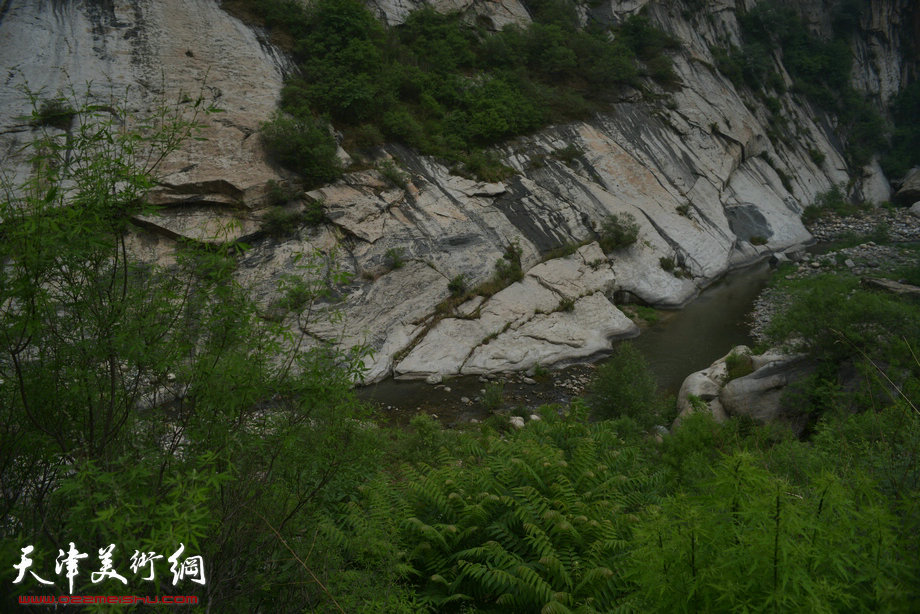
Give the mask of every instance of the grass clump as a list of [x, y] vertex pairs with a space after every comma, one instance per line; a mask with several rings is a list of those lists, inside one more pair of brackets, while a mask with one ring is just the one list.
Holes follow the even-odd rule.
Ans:
[[807, 224], [815, 222], [827, 213], [833, 213], [841, 217], [852, 216], [862, 212], [866, 208], [850, 203], [846, 198], [843, 192], [839, 186], [835, 186], [827, 191], [817, 195], [814, 202], [806, 207], [802, 215], [802, 221]]
[[565, 147], [555, 150], [551, 155], [571, 167], [576, 159], [584, 154], [581, 149], [574, 145], [571, 144]]
[[673, 273], [676, 267], [676, 263], [674, 257], [662, 257], [659, 259], [659, 263], [662, 269], [668, 272], [672, 272]]
[[396, 270], [402, 268], [405, 264], [405, 249], [401, 247], [395, 247], [393, 248], [389, 248], [385, 253], [385, 260], [387, 265], [390, 270]]
[[738, 378], [746, 376], [753, 372], [753, 361], [751, 355], [746, 352], [736, 354], [732, 352], [725, 358], [726, 370], [726, 374], [724, 380], [725, 383]]
[[482, 401], [484, 407], [491, 411], [495, 411], [501, 408], [504, 402], [504, 388], [502, 383], [492, 382], [485, 386]]

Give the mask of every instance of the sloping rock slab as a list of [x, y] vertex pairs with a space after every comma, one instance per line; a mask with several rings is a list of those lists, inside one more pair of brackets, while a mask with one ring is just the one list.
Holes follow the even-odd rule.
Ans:
[[598, 292], [576, 301], [572, 310], [538, 315], [518, 328], [506, 331], [490, 342], [476, 348], [464, 365], [461, 372], [467, 374], [525, 370], [538, 364], [549, 365], [587, 360], [610, 351], [613, 339], [632, 338], [640, 333], [636, 325], [604, 297], [603, 293]]

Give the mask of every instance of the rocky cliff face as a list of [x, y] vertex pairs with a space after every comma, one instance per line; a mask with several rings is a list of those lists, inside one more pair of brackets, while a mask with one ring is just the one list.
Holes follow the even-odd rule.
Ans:
[[[638, 332], [614, 304], [625, 299], [676, 308], [729, 269], [811, 239], [798, 216], [817, 193], [851, 180], [856, 196], [875, 202], [889, 199], [890, 187], [877, 165], [849, 170], [831, 124], [805, 102], [786, 96], [781, 111], [800, 136], [788, 146], [765, 137], [769, 113], [757, 99], [739, 91], [714, 69], [709, 46], [739, 39], [736, 9], [752, 2], [723, 0], [700, 12], [698, 2], [610, 1], [582, 9], [603, 20], [618, 21], [646, 6], [652, 19], [680, 39], [684, 47], [673, 59], [682, 87], [651, 103], [636, 93], [590, 121], [554, 127], [506, 144], [499, 153], [518, 174], [501, 183], [483, 184], [454, 176], [440, 163], [394, 146], [383, 152], [400, 160], [410, 176], [405, 188], [392, 185], [373, 169], [349, 173], [341, 181], [305, 195], [301, 202], [322, 199], [330, 222], [281, 241], [257, 233], [268, 180], [282, 178], [265, 162], [255, 130], [273, 111], [287, 63], [259, 34], [222, 11], [216, 2], [83, 2], [7, 2], [0, 23], [0, 59], [8, 79], [0, 97], [3, 146], [8, 151], [29, 132], [17, 83], [52, 92], [70, 83], [129, 89], [129, 103], [140, 112], [160, 96], [201, 88], [226, 112], [206, 118], [205, 142], [192, 144], [168, 163], [164, 187], [155, 198], [168, 205], [160, 216], [139, 221], [149, 230], [137, 249], [150, 258], [161, 258], [176, 236], [213, 240], [244, 237], [254, 246], [241, 260], [240, 274], [269, 309], [279, 277], [298, 272], [295, 255], [315, 249], [336, 252], [355, 277], [344, 300], [344, 324], [314, 326], [314, 334], [374, 348], [367, 379], [512, 370], [587, 359], [609, 349], [611, 340]], [[904, 57], [905, 27], [916, 27], [916, 9], [909, 0], [875, 1], [855, 42], [854, 82], [885, 101], [901, 87], [913, 66]], [[438, 314], [435, 308], [450, 295], [448, 281], [462, 274], [470, 286], [488, 279], [508, 245], [519, 245], [524, 278], [488, 299], [477, 298]], [[530, 20], [525, 7], [514, 0], [486, 1], [431, 3], [440, 10], [459, 10], [490, 28]], [[605, 255], [592, 239], [608, 215], [630, 212], [639, 224], [638, 242]], [[373, 7], [387, 23], [400, 23], [418, 3], [378, 0]], [[823, 4], [815, 0], [803, 9], [816, 28], [827, 27]], [[544, 253], [570, 242], [585, 245], [572, 254], [544, 262]], [[391, 270], [387, 263], [397, 251], [406, 264]], [[581, 153], [562, 157], [556, 152], [572, 145]], [[673, 271], [662, 268], [662, 258], [674, 261]]]

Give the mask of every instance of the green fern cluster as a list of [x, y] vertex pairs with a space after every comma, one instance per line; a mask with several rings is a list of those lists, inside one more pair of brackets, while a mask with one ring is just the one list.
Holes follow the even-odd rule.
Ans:
[[494, 436], [467, 441], [464, 451], [436, 468], [407, 469], [405, 499], [412, 513], [403, 525], [403, 537], [413, 548], [407, 553], [422, 600], [438, 612], [471, 607], [479, 611], [528, 612], [608, 611], [615, 608], [627, 585], [623, 573], [631, 524], [637, 520], [636, 513], [657, 499], [660, 477], [645, 465], [637, 448], [624, 444], [610, 423], [590, 425], [577, 418], [533, 422], [526, 430], [507, 440]]

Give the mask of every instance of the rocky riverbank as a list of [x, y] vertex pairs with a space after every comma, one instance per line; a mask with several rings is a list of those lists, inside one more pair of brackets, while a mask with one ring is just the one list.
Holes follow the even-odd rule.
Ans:
[[841, 216], [833, 212], [827, 212], [816, 221], [805, 226], [819, 243], [838, 241], [859, 237], [870, 237], [878, 241], [907, 242], [920, 241], [920, 208], [896, 208], [892, 209], [879, 207], [879, 208], [867, 210], [858, 215], [848, 216]]
[[[920, 216], [907, 208], [891, 209], [880, 208], [864, 212], [863, 215], [844, 217], [829, 212], [807, 228], [822, 243], [832, 243], [836, 241], [852, 242], [862, 235], [866, 240], [861, 243], [815, 254], [802, 251], [788, 254], [789, 259], [794, 262], [795, 268], [785, 273], [785, 279], [796, 279], [834, 272], [845, 272], [858, 276], [876, 276], [882, 271], [894, 271], [917, 263], [917, 250], [887, 242], [903, 243], [920, 241]], [[783, 306], [783, 292], [775, 288], [766, 288], [756, 300], [749, 318], [752, 336], [759, 341], [765, 341], [765, 332], [773, 315]]]

